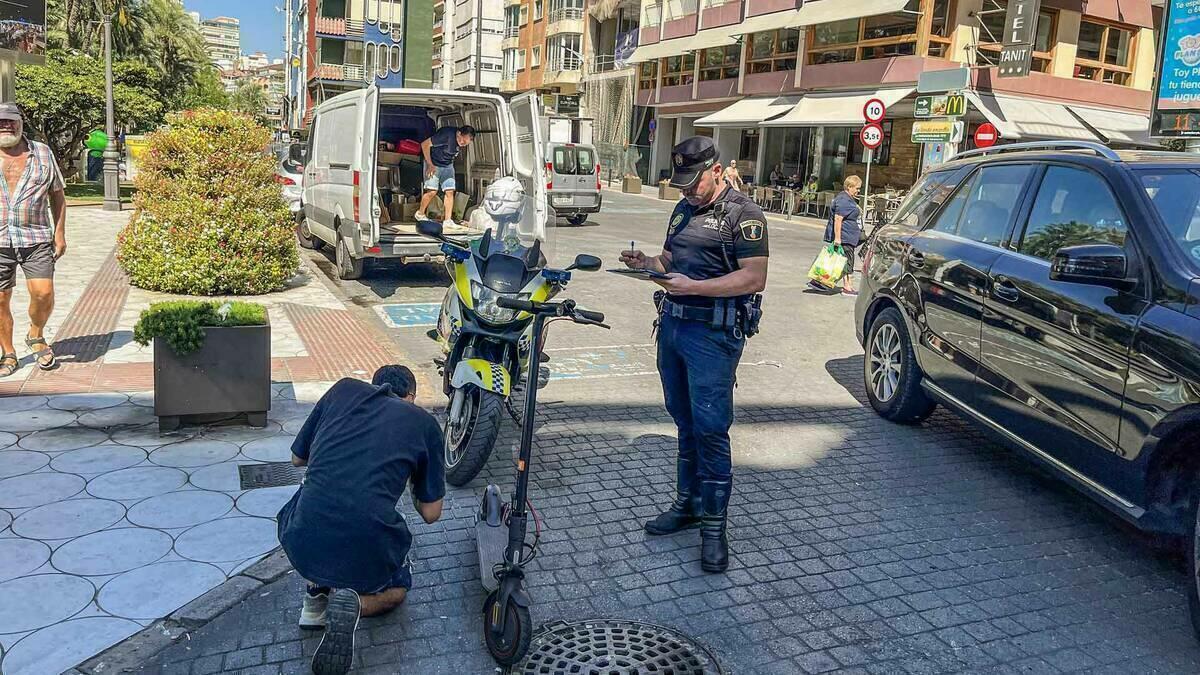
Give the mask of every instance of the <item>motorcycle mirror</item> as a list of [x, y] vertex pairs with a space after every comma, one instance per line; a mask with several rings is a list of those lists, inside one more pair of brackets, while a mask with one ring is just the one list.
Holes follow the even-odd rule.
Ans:
[[598, 257], [586, 254], [578, 254], [572, 265], [567, 268], [568, 271], [577, 269], [583, 271], [596, 271], [600, 269], [602, 265], [602, 260]]
[[442, 223], [429, 219], [424, 219], [417, 222], [416, 226], [417, 232], [423, 236], [439, 240], [444, 239]]

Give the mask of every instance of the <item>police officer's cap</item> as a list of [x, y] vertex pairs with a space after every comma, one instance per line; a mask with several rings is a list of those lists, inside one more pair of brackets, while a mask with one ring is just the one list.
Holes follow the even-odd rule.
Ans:
[[672, 187], [681, 188], [691, 187], [698, 179], [701, 173], [710, 168], [719, 160], [719, 152], [711, 138], [700, 136], [693, 136], [682, 141], [673, 148], [671, 157], [673, 173], [669, 183]]

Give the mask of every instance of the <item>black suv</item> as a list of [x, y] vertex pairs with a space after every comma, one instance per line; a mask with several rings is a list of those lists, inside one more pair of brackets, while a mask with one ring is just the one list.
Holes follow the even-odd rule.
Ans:
[[922, 176], [893, 218], [866, 245], [861, 293], [856, 306], [857, 334], [866, 351], [864, 375], [869, 402], [882, 417], [900, 423], [919, 423], [939, 402], [976, 421], [1008, 444], [1042, 462], [1078, 488], [1145, 531], [1187, 536], [1192, 624], [1200, 634], [1200, 522], [1200, 156], [1182, 153], [1113, 151], [1099, 144], [1066, 141], [1007, 145], [966, 153]]

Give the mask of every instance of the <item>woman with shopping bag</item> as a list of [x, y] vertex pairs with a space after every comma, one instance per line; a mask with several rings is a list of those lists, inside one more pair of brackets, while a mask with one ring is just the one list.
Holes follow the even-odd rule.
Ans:
[[846, 260], [842, 273], [841, 280], [843, 288], [842, 293], [848, 296], [858, 296], [853, 286], [854, 261], [855, 247], [859, 244], [862, 232], [862, 213], [857, 200], [862, 187], [862, 181], [858, 176], [850, 175], [843, 181], [844, 190], [837, 195], [833, 201], [824, 239], [828, 242], [832, 242]]

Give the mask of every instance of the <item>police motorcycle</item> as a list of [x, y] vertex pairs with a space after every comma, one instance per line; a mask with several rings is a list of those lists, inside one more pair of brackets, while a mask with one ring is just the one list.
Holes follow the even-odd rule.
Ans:
[[[543, 303], [555, 296], [570, 281], [572, 269], [591, 271], [599, 268], [599, 259], [581, 254], [572, 265], [562, 270], [547, 268], [547, 255], [554, 256], [553, 243], [546, 230], [556, 221], [546, 204], [536, 204], [516, 178], [506, 177], [494, 181], [486, 190], [481, 206], [473, 212], [468, 222], [473, 234], [483, 234], [467, 242], [444, 236], [439, 222], [419, 221], [417, 232], [442, 242], [448, 273], [454, 281], [443, 301], [436, 331], [444, 356], [442, 367], [444, 392], [450, 397], [444, 431], [444, 459], [447, 482], [460, 487], [474, 478], [485, 465], [494, 447], [506, 409], [513, 419], [521, 422], [520, 410], [532, 387], [545, 386], [549, 371], [540, 366], [541, 350], [533, 348], [534, 313], [501, 304], [501, 299]], [[534, 373], [533, 377], [520, 376], [526, 371]]]

